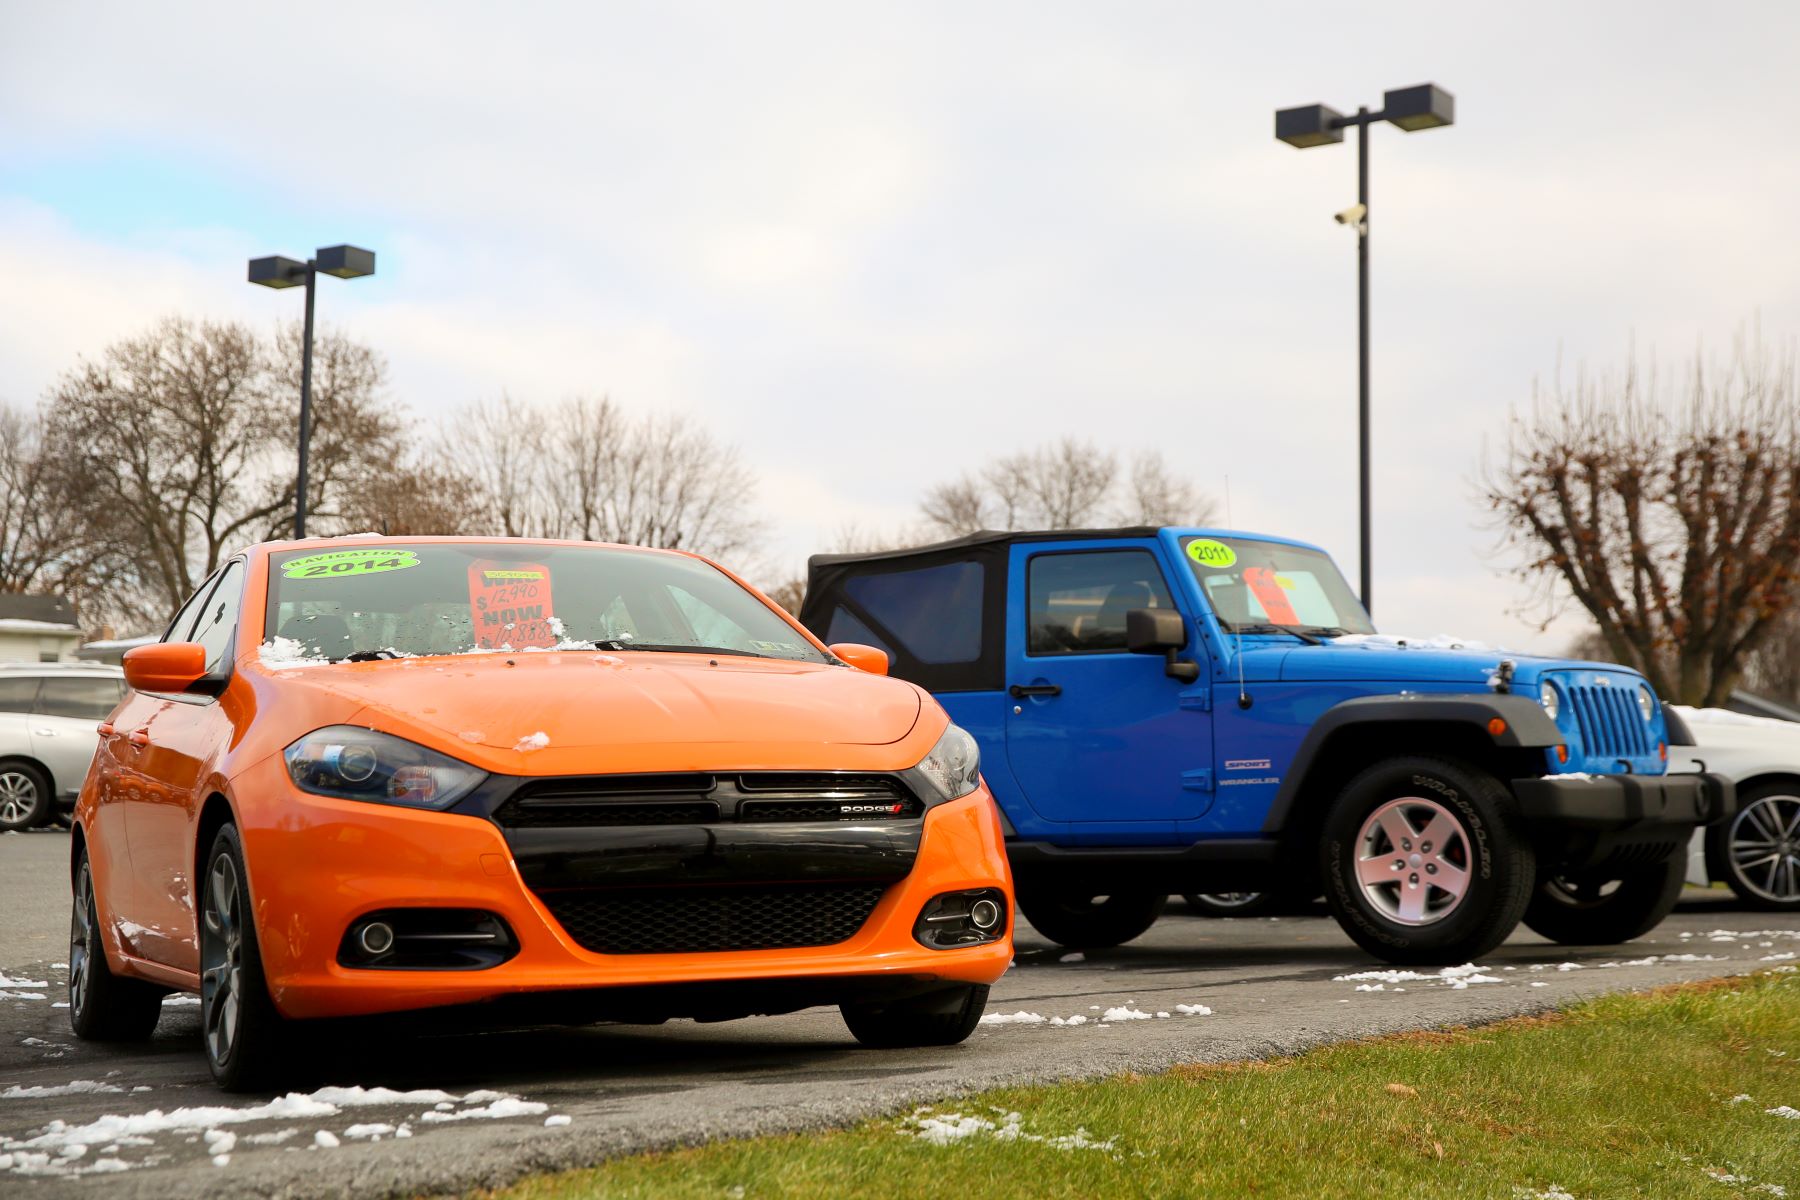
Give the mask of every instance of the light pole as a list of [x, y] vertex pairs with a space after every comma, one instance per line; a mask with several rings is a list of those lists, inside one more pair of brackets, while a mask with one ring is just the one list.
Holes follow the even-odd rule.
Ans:
[[303, 263], [281, 256], [252, 259], [248, 265], [248, 282], [277, 289], [299, 286], [305, 287], [297, 479], [294, 535], [296, 539], [305, 538], [308, 455], [311, 421], [311, 375], [313, 346], [315, 279], [321, 273], [349, 279], [370, 275], [375, 271], [375, 254], [371, 251], [348, 245], [338, 245], [317, 250], [313, 259]]
[[1365, 105], [1352, 116], [1345, 116], [1328, 107], [1318, 104], [1276, 111], [1276, 138], [1299, 149], [1342, 142], [1344, 128], [1354, 125], [1358, 130], [1358, 204], [1336, 215], [1338, 222], [1356, 227], [1358, 238], [1359, 391], [1360, 519], [1361, 601], [1372, 612], [1370, 451], [1369, 252], [1368, 146], [1370, 125], [1383, 119], [1409, 132], [1449, 125], [1454, 121], [1454, 97], [1434, 84], [1428, 83], [1385, 92], [1382, 110], [1371, 113]]

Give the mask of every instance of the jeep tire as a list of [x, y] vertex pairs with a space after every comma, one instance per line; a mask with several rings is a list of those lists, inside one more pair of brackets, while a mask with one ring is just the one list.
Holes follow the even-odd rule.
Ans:
[[1153, 890], [1097, 892], [1090, 887], [1055, 882], [1041, 883], [1015, 882], [1017, 909], [1042, 936], [1060, 945], [1077, 948], [1107, 948], [1129, 942], [1147, 931], [1161, 914], [1167, 902], [1167, 894]]
[[1524, 915], [1525, 926], [1557, 943], [1576, 945], [1609, 945], [1628, 941], [1649, 932], [1672, 911], [1686, 880], [1686, 852], [1683, 846], [1671, 852], [1663, 861], [1623, 872], [1615, 871], [1566, 877], [1551, 875], [1541, 880]]
[[1442, 757], [1408, 756], [1379, 761], [1352, 778], [1331, 804], [1322, 828], [1320, 865], [1329, 909], [1347, 934], [1372, 956], [1402, 965], [1459, 965], [1494, 950], [1516, 928], [1532, 896], [1536, 879], [1534, 854], [1508, 789], [1492, 775], [1466, 762]]

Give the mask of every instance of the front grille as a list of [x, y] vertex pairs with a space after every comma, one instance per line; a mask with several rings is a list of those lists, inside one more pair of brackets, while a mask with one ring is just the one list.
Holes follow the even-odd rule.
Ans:
[[1653, 754], [1648, 727], [1637, 708], [1634, 687], [1575, 685], [1567, 688], [1576, 716], [1583, 748], [1589, 756], [1599, 758], [1638, 758]]
[[888, 775], [772, 772], [768, 773], [603, 776], [532, 781], [525, 784], [493, 812], [493, 819], [504, 828], [639, 826], [707, 824], [717, 822], [830, 822], [917, 818], [924, 807], [899, 778]]
[[540, 893], [540, 897], [567, 933], [586, 950], [609, 954], [710, 952], [832, 945], [850, 939], [864, 924], [883, 894], [882, 885], [841, 885], [756, 887], [602, 889]]

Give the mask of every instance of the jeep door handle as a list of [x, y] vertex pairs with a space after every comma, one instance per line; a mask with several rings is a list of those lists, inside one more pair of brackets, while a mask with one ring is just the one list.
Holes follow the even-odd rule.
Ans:
[[147, 729], [141, 729], [127, 734], [127, 741], [132, 745], [141, 747], [150, 745], [150, 739]]
[[1063, 690], [1059, 685], [1052, 684], [1032, 685], [1020, 685], [1014, 684], [1009, 689], [1009, 695], [1016, 699], [1034, 696], [1059, 696]]

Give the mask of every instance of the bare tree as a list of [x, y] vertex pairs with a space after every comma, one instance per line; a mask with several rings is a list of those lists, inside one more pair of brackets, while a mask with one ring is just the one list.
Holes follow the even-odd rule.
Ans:
[[391, 536], [451, 536], [488, 532], [477, 486], [472, 478], [452, 468], [428, 463], [400, 462], [381, 472], [369, 472], [346, 488], [341, 520], [346, 532], [374, 532]]
[[1792, 353], [1779, 357], [1741, 339], [1730, 362], [1718, 366], [1696, 359], [1676, 378], [1632, 365], [1616, 377], [1580, 376], [1568, 391], [1559, 383], [1535, 397], [1531, 414], [1511, 418], [1503, 462], [1486, 470], [1483, 490], [1509, 545], [1523, 552], [1522, 576], [1546, 585], [1547, 622], [1558, 599], [1570, 596], [1592, 615], [1611, 658], [1641, 668], [1661, 694], [1692, 704], [1721, 705], [1738, 684], [1750, 656], [1768, 640], [1796, 599], [1796, 565], [1800, 558], [1800, 405]]
[[929, 489], [921, 503], [921, 513], [936, 532], [955, 536], [983, 529], [1071, 529], [1107, 522], [1134, 524], [1206, 523], [1214, 508], [1193, 486], [1170, 471], [1160, 454], [1152, 452], [1137, 457], [1128, 476], [1122, 476], [1116, 455], [1068, 437], [1059, 442], [996, 459], [979, 471]]
[[461, 439], [486, 519], [505, 534], [565, 537], [694, 550], [729, 557], [754, 546], [764, 530], [751, 505], [756, 481], [733, 448], [681, 417], [636, 416], [609, 398], [578, 398], [546, 411], [505, 396], [471, 411], [472, 436]]

